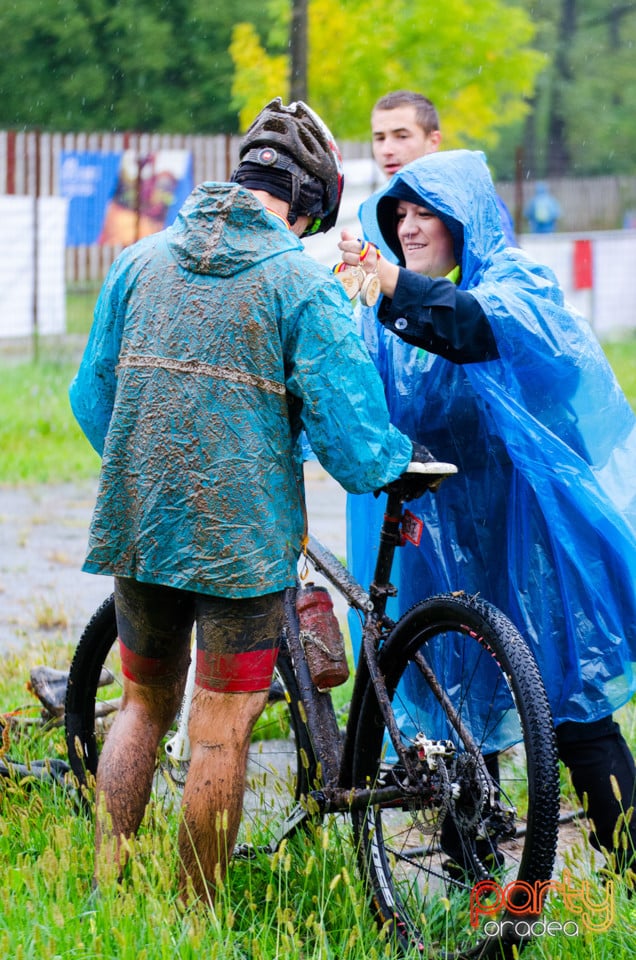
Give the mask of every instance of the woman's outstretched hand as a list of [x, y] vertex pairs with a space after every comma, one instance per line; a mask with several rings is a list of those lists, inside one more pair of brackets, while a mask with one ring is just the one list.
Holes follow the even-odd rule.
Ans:
[[[391, 298], [394, 294], [400, 269], [382, 257], [377, 247], [369, 242], [360, 240], [347, 230], [342, 230], [338, 247], [341, 253], [341, 261], [334, 269], [343, 283], [351, 300], [359, 290], [362, 303], [371, 307], [381, 293]], [[349, 291], [355, 289], [353, 297]], [[365, 297], [365, 286], [367, 293]]]

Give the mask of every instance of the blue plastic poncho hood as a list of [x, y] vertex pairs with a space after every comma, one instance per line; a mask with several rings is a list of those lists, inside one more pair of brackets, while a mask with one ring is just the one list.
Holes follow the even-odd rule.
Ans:
[[[458, 151], [430, 155], [407, 166], [362, 208], [361, 217], [367, 228], [374, 223], [376, 205], [397, 180], [414, 190], [425, 204], [459, 221], [464, 227], [461, 286], [477, 298], [489, 320], [501, 355], [498, 360], [461, 366], [406, 344], [379, 326], [371, 310], [363, 316], [365, 338], [383, 378], [393, 422], [442, 458], [459, 464], [460, 477], [446, 482], [436, 496], [418, 501], [414, 510], [425, 522], [426, 533], [420, 549], [407, 545], [400, 556], [399, 603], [401, 610], [430, 593], [449, 590], [477, 592], [506, 611], [530, 641], [542, 669], [556, 721], [598, 719], [629, 699], [636, 685], [636, 420], [587, 322], [566, 305], [553, 273], [518, 250], [505, 247], [492, 181], [481, 153]], [[356, 576], [368, 580], [366, 560], [378, 525], [377, 507], [365, 498], [354, 498], [350, 506], [350, 554]]]

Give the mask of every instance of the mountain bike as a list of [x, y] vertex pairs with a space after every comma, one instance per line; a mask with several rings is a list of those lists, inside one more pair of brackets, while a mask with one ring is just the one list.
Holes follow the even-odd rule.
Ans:
[[[402, 951], [444, 958], [511, 956], [526, 943], [538, 910], [532, 893], [550, 878], [555, 861], [559, 810], [559, 777], [554, 731], [548, 702], [537, 665], [523, 638], [503, 613], [483, 599], [461, 593], [437, 595], [419, 602], [395, 622], [386, 614], [387, 600], [396, 592], [389, 578], [396, 549], [408, 549], [414, 518], [405, 505], [413, 495], [408, 474], [389, 486], [372, 585], [366, 591], [327, 548], [310, 536], [306, 554], [312, 566], [360, 615], [362, 642], [343, 729], [330, 692], [320, 692], [312, 682], [296, 610], [296, 590], [286, 591], [286, 625], [268, 703], [251, 746], [244, 816], [271, 824], [263, 848], [274, 853], [283, 838], [303, 828], [310, 820], [336, 813], [350, 817], [353, 842], [374, 915]], [[114, 602], [111, 596], [95, 614], [79, 642], [68, 676], [65, 721], [70, 763], [89, 808], [101, 742], [117, 704], [119, 683]], [[188, 758], [188, 692], [158, 762], [157, 792], [175, 796]], [[475, 891], [479, 891], [482, 922], [474, 924]], [[255, 850], [241, 842], [234, 855], [248, 857]]]

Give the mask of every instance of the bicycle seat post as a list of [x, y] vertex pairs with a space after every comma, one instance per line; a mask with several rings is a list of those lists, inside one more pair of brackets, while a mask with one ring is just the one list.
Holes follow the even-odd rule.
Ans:
[[396, 588], [389, 582], [395, 553], [395, 548], [402, 545], [401, 525], [403, 516], [401, 492], [399, 488], [389, 490], [380, 535], [378, 552], [373, 580], [369, 588], [369, 592], [374, 605], [374, 610], [379, 617], [383, 617], [388, 598], [396, 594]]

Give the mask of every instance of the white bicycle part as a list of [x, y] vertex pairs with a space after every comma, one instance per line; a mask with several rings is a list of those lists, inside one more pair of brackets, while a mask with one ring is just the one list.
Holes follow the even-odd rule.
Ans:
[[165, 752], [173, 762], [179, 763], [189, 761], [191, 756], [190, 740], [188, 734], [188, 723], [195, 682], [196, 664], [196, 653], [194, 650], [188, 671], [184, 696], [180, 710], [176, 733], [165, 745]]

